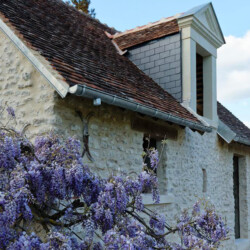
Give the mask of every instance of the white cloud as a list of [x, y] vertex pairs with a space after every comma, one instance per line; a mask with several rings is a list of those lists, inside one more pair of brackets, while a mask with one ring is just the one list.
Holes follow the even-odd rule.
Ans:
[[230, 36], [226, 37], [226, 44], [221, 47], [218, 51], [218, 68], [217, 72], [218, 76], [218, 99], [223, 102], [235, 102], [250, 98], [250, 30], [242, 37], [238, 37]]

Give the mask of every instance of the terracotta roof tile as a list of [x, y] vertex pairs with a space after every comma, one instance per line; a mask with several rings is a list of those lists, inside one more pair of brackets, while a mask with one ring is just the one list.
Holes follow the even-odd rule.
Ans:
[[126, 57], [120, 56], [109, 38], [106, 36], [105, 31], [113, 35], [116, 31], [102, 24], [96, 20], [82, 13], [58, 0], [0, 0], [0, 11], [16, 29], [30, 47], [40, 52], [63, 77], [70, 86], [77, 84], [84, 84], [90, 87], [134, 101], [184, 119], [201, 124], [198, 120], [175, 100], [172, 96], [165, 91], [150, 78], [141, 71], [130, 61]]
[[227, 109], [220, 103], [218, 101], [218, 115], [220, 120], [225, 124], [240, 138], [246, 140], [250, 142], [250, 129], [242, 122]]
[[117, 44], [121, 50], [123, 50], [136, 45], [149, 41], [166, 36], [172, 34], [179, 32], [179, 27], [177, 21], [177, 19], [173, 18], [167, 18], [162, 21], [157, 22], [130, 30], [120, 33], [115, 34], [113, 39]]

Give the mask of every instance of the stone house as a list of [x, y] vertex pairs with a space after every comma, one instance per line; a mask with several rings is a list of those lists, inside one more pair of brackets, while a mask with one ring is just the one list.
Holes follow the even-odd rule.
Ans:
[[[250, 130], [221, 104], [217, 102], [216, 69], [217, 49], [225, 43], [215, 12], [211, 3], [200, 6], [183, 13], [121, 33], [80, 12], [58, 0], [1, 0], [0, 5], [0, 103], [7, 103], [16, 109], [18, 126], [30, 125], [27, 132], [31, 138], [39, 134], [54, 131], [65, 136], [73, 135], [84, 141], [85, 161], [102, 176], [119, 169], [137, 173], [141, 170], [143, 145], [146, 137], [150, 137], [150, 145], [160, 149], [162, 139], [167, 139], [167, 143], [161, 153], [161, 159], [157, 174], [160, 180], [161, 202], [154, 208], [166, 213], [170, 223], [181, 209], [189, 207], [200, 197], [209, 198], [231, 227], [230, 240], [225, 242], [225, 249], [250, 249], [250, 160]], [[145, 194], [145, 203], [153, 207], [150, 196]]]

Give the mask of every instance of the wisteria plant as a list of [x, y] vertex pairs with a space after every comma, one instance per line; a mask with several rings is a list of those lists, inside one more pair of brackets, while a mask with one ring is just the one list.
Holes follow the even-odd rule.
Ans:
[[[154, 203], [159, 203], [159, 196], [157, 178], [155, 173], [158, 163], [158, 152], [154, 149], [149, 149], [147, 153], [151, 160], [151, 169], [144, 165], [140, 174], [134, 177], [124, 174], [112, 175], [107, 178], [100, 177], [84, 164], [82, 159], [80, 141], [71, 138], [64, 140], [55, 135], [42, 136], [37, 138], [33, 143], [26, 138], [23, 133], [2, 124], [0, 131], [0, 249], [96, 249], [179, 249], [213, 249], [218, 247], [227, 236], [227, 229], [219, 215], [215, 214], [215, 209], [210, 205], [201, 206], [201, 200], [195, 204], [190, 212], [186, 211], [182, 213], [175, 226], [169, 226], [166, 221], [165, 216], [149, 209], [142, 202], [143, 191], [151, 189]], [[169, 234], [177, 234], [180, 239], [179, 243], [167, 241]], [[16, 118], [13, 108], [8, 108], [7, 111], [11, 119]], [[41, 225], [42, 230], [36, 231], [37, 225]]]

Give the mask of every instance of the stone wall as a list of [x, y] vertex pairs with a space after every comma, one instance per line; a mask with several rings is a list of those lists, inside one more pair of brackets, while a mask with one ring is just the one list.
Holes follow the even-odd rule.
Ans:
[[182, 94], [181, 71], [181, 52], [180, 33], [153, 40], [128, 49], [128, 58], [143, 71], [148, 75], [163, 88], [173, 95], [177, 100], [182, 101]]
[[[169, 141], [166, 151], [166, 156], [167, 162], [166, 166], [167, 184], [167, 193], [172, 193], [175, 198], [174, 202], [169, 205], [167, 215], [170, 220], [174, 218], [174, 214], [178, 214], [182, 209], [191, 207], [198, 198], [205, 198], [210, 200], [215, 206], [217, 210], [227, 221], [228, 227], [233, 228], [234, 222], [234, 218], [233, 214], [234, 208], [232, 169], [233, 157], [228, 151], [226, 147], [222, 147], [219, 145], [218, 138], [215, 131], [211, 134], [205, 134], [202, 136], [196, 132], [194, 133], [188, 129], [179, 131], [179, 137], [177, 141]], [[206, 192], [203, 192], [203, 169], [206, 170], [207, 176], [207, 185]], [[231, 242], [226, 245], [233, 244]]]
[[[69, 95], [65, 99], [61, 99], [31, 64], [4, 35], [0, 33], [0, 99], [2, 104], [6, 102], [16, 109], [18, 126], [22, 126], [27, 123], [31, 124], [27, 132], [32, 139], [36, 134], [46, 133], [52, 130], [64, 136], [75, 136], [81, 140], [83, 133], [83, 125], [76, 111], [80, 110], [85, 118], [90, 112], [94, 112], [89, 124], [89, 141], [90, 151], [95, 159], [95, 163], [90, 163], [85, 156], [85, 160], [98, 174], [107, 176], [110, 172], [115, 171], [125, 170], [132, 175], [141, 171], [142, 160], [141, 155], [142, 151], [143, 133], [131, 129], [131, 120], [135, 113], [103, 104], [97, 107], [94, 106], [91, 100]], [[160, 182], [163, 186], [162, 203], [154, 207], [159, 211], [166, 214], [170, 224], [174, 224], [175, 217], [179, 214], [182, 209], [190, 207], [199, 198], [208, 198], [212, 201], [231, 229], [234, 228], [233, 167], [233, 154], [242, 155], [241, 187], [242, 193], [241, 203], [243, 207], [242, 215], [245, 221], [242, 222], [242, 234], [245, 238], [250, 237], [249, 225], [250, 221], [250, 208], [249, 204], [250, 198], [250, 159], [249, 148], [235, 144], [230, 147], [217, 136], [216, 131], [202, 135], [197, 132], [192, 132], [189, 128], [184, 129], [176, 127], [178, 131], [178, 140], [169, 140], [162, 155], [162, 162], [160, 166]], [[232, 230], [230, 240], [225, 243], [225, 249], [234, 249], [234, 234]], [[207, 173], [207, 192], [203, 192], [203, 168]], [[6, 117], [1, 117], [1, 121], [6, 121]], [[170, 196], [175, 198], [170, 200]]]
[[100, 106], [93, 106], [93, 102], [90, 100], [74, 96], [68, 96], [64, 99], [58, 98], [55, 104], [55, 131], [66, 136], [74, 136], [82, 141], [83, 129], [83, 123], [75, 111], [81, 111], [81, 112], [85, 118], [90, 112], [94, 115], [90, 118], [89, 127], [89, 142], [90, 152], [95, 160], [95, 162], [91, 163], [86, 156], [84, 160], [102, 176], [115, 171], [139, 172], [142, 168], [142, 159], [141, 155], [143, 151], [142, 143], [143, 141], [143, 133], [135, 131], [131, 129], [131, 118], [133, 113], [119, 108], [103, 104]]
[[[233, 184], [233, 158], [235, 154], [240, 157], [239, 165], [240, 171], [240, 198], [241, 238], [248, 239], [250, 235], [249, 225], [250, 213], [249, 205], [250, 199], [249, 189], [250, 185], [249, 170], [250, 172], [250, 152], [248, 147], [237, 145], [229, 146], [218, 137], [216, 131], [202, 136], [198, 133], [187, 129], [179, 129], [178, 141], [169, 140], [165, 151], [166, 183], [167, 196], [171, 195], [174, 199], [172, 203], [159, 205], [157, 209], [166, 211], [168, 220], [174, 224], [176, 214], [179, 214], [182, 209], [191, 207], [198, 198], [204, 198], [210, 200], [215, 206], [217, 211], [220, 213], [230, 229], [230, 240], [224, 242], [222, 249], [235, 249], [234, 240], [234, 207]], [[206, 192], [203, 192], [203, 168], [207, 174]]]
[[[184, 129], [178, 128], [178, 140], [168, 140], [166, 147], [162, 153], [162, 158], [158, 173], [160, 178], [161, 190], [166, 191], [161, 193], [162, 204], [152, 207], [166, 214], [170, 224], [174, 225], [176, 220], [176, 215], [180, 214], [180, 211], [186, 208], [191, 208], [197, 199], [204, 198], [211, 201], [231, 229], [230, 236], [230, 240], [224, 242], [224, 249], [235, 249], [234, 240], [234, 207], [233, 184], [233, 155], [242, 155], [241, 188], [241, 203], [244, 207], [241, 212], [242, 219], [242, 237], [247, 238], [249, 234], [248, 227], [250, 219], [249, 208], [250, 195], [248, 190], [250, 185], [250, 178], [246, 176], [250, 169], [250, 156], [248, 147], [240, 147], [236, 144], [234, 147], [230, 147], [219, 138], [215, 130], [212, 133], [201, 135], [197, 132], [192, 132], [189, 128]], [[119, 108], [113, 107], [103, 104], [97, 108], [93, 106], [92, 101], [83, 99], [81, 97], [69, 96], [64, 99], [58, 98], [55, 107], [56, 120], [58, 121], [55, 128], [59, 133], [63, 133], [69, 135], [76, 135], [81, 139], [83, 126], [75, 111], [80, 109], [85, 116], [90, 112], [94, 112], [94, 116], [90, 119], [89, 132], [90, 136], [89, 140], [90, 151], [95, 159], [95, 163], [89, 163], [97, 172], [103, 176], [120, 169], [129, 172], [138, 173], [141, 169], [141, 158], [143, 133], [132, 130], [130, 125], [133, 113]], [[206, 192], [203, 192], [203, 170], [206, 170], [207, 176]], [[175, 198], [170, 200], [169, 197]]]
[[[240, 232], [241, 238], [246, 239], [250, 239], [250, 152], [249, 147], [248, 147], [234, 143], [234, 144], [230, 145], [229, 150], [230, 153], [239, 157], [239, 176], [240, 208]], [[250, 242], [249, 244], [249, 249], [250, 247]]]
[[[50, 87], [48, 83], [32, 65], [27, 59], [4, 34], [0, 31], [0, 105], [3, 106], [7, 105], [12, 107], [15, 109], [18, 123], [16, 128], [21, 129], [27, 124], [31, 124], [28, 130], [31, 136], [47, 132], [52, 129], [52, 126], [54, 114], [54, 97], [57, 95], [54, 90]], [[5, 113], [1, 115], [1, 123], [5, 123], [9, 120]]]

